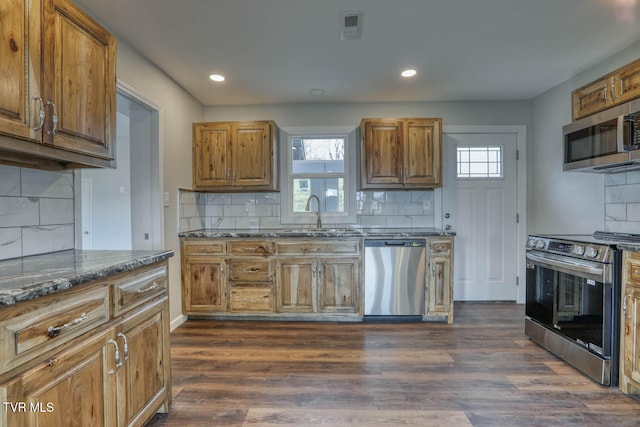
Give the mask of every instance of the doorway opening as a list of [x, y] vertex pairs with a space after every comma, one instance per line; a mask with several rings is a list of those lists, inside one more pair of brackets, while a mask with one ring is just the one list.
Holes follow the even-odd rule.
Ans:
[[116, 135], [116, 169], [86, 169], [77, 173], [77, 182], [80, 189], [79, 218], [78, 225], [80, 232], [78, 240], [83, 249], [153, 250], [163, 248], [163, 226], [162, 192], [160, 174], [159, 127], [158, 109], [143, 101], [132, 91], [119, 85], [117, 94]]

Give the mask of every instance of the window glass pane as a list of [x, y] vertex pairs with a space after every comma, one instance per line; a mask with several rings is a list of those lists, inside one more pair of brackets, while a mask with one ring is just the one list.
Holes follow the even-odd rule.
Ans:
[[344, 173], [345, 169], [344, 162], [344, 156], [345, 142], [343, 138], [324, 139], [316, 138], [301, 138], [292, 140], [292, 171], [294, 174], [305, 173]]
[[[293, 212], [305, 212], [305, 207], [309, 198], [312, 194], [316, 195], [320, 200], [320, 212], [344, 212], [345, 207], [344, 178], [297, 178], [293, 180]], [[314, 213], [317, 209], [317, 201], [313, 199], [310, 205], [310, 211]]]
[[502, 146], [481, 146], [467, 147], [459, 146], [457, 149], [457, 174], [458, 178], [502, 178]]

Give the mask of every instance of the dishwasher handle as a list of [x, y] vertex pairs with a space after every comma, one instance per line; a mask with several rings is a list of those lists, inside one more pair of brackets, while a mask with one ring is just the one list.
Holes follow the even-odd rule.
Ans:
[[364, 246], [367, 247], [426, 247], [426, 240], [421, 239], [403, 240], [372, 240], [366, 239]]

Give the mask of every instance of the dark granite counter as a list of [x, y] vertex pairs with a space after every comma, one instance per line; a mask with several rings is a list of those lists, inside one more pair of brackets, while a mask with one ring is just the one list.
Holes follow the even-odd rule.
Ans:
[[111, 250], [68, 250], [53, 253], [31, 256], [0, 261], [0, 307], [15, 304], [16, 302], [33, 299], [67, 289], [93, 280], [102, 279], [115, 274], [128, 271], [164, 260], [174, 255], [174, 251], [133, 251]]
[[617, 248], [623, 250], [635, 252], [640, 252], [640, 244], [638, 243], [624, 242], [626, 243], [619, 243], [617, 244]]
[[223, 229], [203, 229], [179, 233], [179, 237], [184, 238], [224, 238], [245, 237], [268, 238], [299, 237], [328, 238], [353, 237], [376, 238], [407, 238], [437, 236], [455, 236], [454, 232], [447, 231], [435, 228], [329, 228], [315, 229], [307, 228], [275, 229], [231, 229], [227, 230]]

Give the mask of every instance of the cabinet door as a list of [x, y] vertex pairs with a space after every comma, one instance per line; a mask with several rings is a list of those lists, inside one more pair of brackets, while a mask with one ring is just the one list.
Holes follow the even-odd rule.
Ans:
[[108, 331], [90, 338], [83, 343], [51, 358], [0, 387], [0, 392], [6, 402], [25, 403], [25, 410], [16, 410], [0, 411], [0, 425], [18, 427], [35, 426], [63, 426], [67, 427], [108, 426], [115, 426], [115, 344], [113, 330]]
[[356, 258], [320, 258], [318, 264], [319, 312], [357, 313], [359, 305], [358, 300], [357, 288], [359, 268], [359, 260]]
[[253, 123], [240, 123], [234, 124], [233, 131], [234, 142], [233, 147], [233, 184], [237, 186], [270, 186], [272, 183], [272, 176], [273, 150], [271, 124], [268, 122], [257, 122]]
[[41, 135], [39, 131], [33, 131], [31, 127], [38, 127], [40, 117], [34, 117], [44, 105], [38, 100], [33, 100], [34, 96], [39, 97], [39, 67], [31, 67], [30, 60], [35, 64], [40, 64], [40, 30], [39, 21], [34, 22], [34, 18], [29, 21], [26, 17], [39, 17], [40, 5], [39, 1], [19, 0], [7, 0], [0, 3], [0, 63], [3, 67], [0, 71], [0, 133], [18, 136], [39, 142]]
[[638, 60], [624, 67], [618, 72], [614, 74], [612, 84], [616, 104], [617, 103], [625, 102], [635, 98], [640, 97], [640, 60]]
[[605, 109], [613, 105], [613, 97], [611, 93], [610, 81], [611, 77], [608, 75], [579, 88], [572, 92], [572, 109], [573, 121]]
[[441, 183], [441, 160], [442, 156], [441, 151], [442, 147], [441, 134], [441, 119], [410, 119], [405, 121], [403, 129], [404, 163], [405, 167], [404, 176], [404, 183], [429, 186], [433, 186]]
[[168, 299], [165, 297], [128, 318], [117, 328], [116, 340], [120, 346], [123, 364], [118, 371], [118, 385], [117, 389], [118, 407], [118, 425], [122, 426], [135, 425], [140, 425], [149, 419], [154, 413], [159, 404], [169, 398], [170, 380], [170, 366], [168, 316]]
[[453, 319], [453, 315], [451, 311], [452, 284], [451, 279], [451, 260], [449, 256], [432, 256], [430, 261], [428, 275], [428, 286], [426, 294], [425, 312], [425, 316], [446, 317], [448, 322], [451, 323]]
[[194, 312], [227, 311], [225, 263], [223, 259], [216, 258], [196, 257], [186, 257], [183, 266], [183, 308], [186, 313]]
[[57, 124], [52, 120], [47, 120], [45, 127], [44, 142], [75, 152], [106, 159], [114, 159], [115, 127], [115, 63], [116, 39], [69, 0], [45, 0], [43, 18], [43, 74], [45, 81], [45, 99], [53, 104], [48, 106], [51, 117], [57, 116]]
[[313, 284], [315, 273], [315, 260], [308, 258], [285, 258], [277, 260], [276, 275], [276, 308], [278, 312], [313, 312], [316, 305], [313, 300]]
[[623, 392], [636, 394], [640, 392], [640, 288], [626, 286], [623, 298], [623, 323], [622, 328], [623, 348], [622, 357], [623, 369], [621, 381], [621, 388]]
[[362, 136], [361, 175], [362, 187], [366, 188], [367, 184], [401, 184], [403, 171], [403, 150], [401, 144], [401, 133], [400, 123], [393, 119], [367, 119], [362, 122], [361, 130]]
[[231, 185], [232, 170], [231, 157], [232, 136], [231, 125], [228, 123], [195, 123], [193, 127], [193, 179], [195, 188], [203, 187], [227, 186]]

